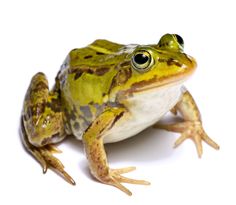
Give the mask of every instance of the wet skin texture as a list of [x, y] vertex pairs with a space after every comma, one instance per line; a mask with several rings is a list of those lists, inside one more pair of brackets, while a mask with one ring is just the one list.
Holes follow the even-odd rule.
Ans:
[[[202, 154], [202, 140], [214, 148], [219, 150], [219, 147], [204, 131], [200, 114], [194, 99], [182, 84], [196, 70], [196, 62], [193, 58], [184, 53], [183, 49], [184, 45], [183, 39], [177, 34], [164, 34], [158, 44], [148, 45], [123, 45], [104, 40], [97, 40], [86, 47], [72, 50], [68, 55], [56, 77], [55, 85], [52, 90], [49, 90], [47, 78], [43, 73], [37, 73], [32, 79], [26, 94], [23, 107], [21, 124], [22, 140], [25, 148], [42, 164], [44, 174], [48, 168], [52, 168], [70, 183], [75, 184], [74, 180], [64, 169], [63, 164], [52, 154], [60, 152], [55, 145], [67, 136], [72, 135], [83, 142], [90, 169], [93, 176], [103, 183], [114, 186], [131, 196], [131, 192], [121, 183], [149, 185], [147, 181], [127, 178], [121, 175], [136, 169], [132, 167], [113, 169], [109, 167], [103, 144], [119, 141], [135, 135], [150, 126], [180, 133], [180, 138], [175, 142], [176, 147], [186, 139], [190, 138], [195, 142], [199, 158]], [[157, 124], [158, 120], [170, 110], [175, 115], [179, 113], [184, 121], [178, 123], [165, 125]]]

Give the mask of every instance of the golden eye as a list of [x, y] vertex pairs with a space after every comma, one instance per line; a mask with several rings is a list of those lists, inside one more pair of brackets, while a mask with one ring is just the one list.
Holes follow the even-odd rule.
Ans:
[[141, 51], [143, 50], [139, 51], [138, 51], [133, 55], [132, 60], [132, 64], [134, 68], [135, 69], [140, 72], [144, 72], [148, 70], [151, 66], [152, 65], [152, 61], [153, 61], [150, 53], [146, 51]]

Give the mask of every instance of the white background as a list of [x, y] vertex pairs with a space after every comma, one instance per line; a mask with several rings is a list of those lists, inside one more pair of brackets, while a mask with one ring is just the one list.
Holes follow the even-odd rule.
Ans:
[[[235, 119], [236, 75], [235, 55], [236, 41], [235, 22], [236, 18], [234, 1], [227, 0], [221, 1], [187, 1], [182, 0], [174, 1], [145, 0], [139, 1], [80, 0], [55, 1], [9, 0], [0, 2], [0, 77], [0, 92], [1, 96], [0, 107], [1, 113], [0, 118], [1, 138], [0, 147], [0, 204], [71, 204], [128, 204], [174, 204], [179, 205], [192, 204], [236, 204], [236, 171], [235, 164], [236, 148]], [[198, 103], [203, 119], [205, 128], [210, 136], [219, 143], [221, 147], [220, 151], [216, 151], [204, 144], [204, 153], [202, 159], [198, 159], [194, 145], [189, 139], [176, 149], [172, 149], [173, 144], [178, 135], [158, 130], [149, 129], [135, 137], [125, 141], [107, 146], [108, 157], [111, 167], [137, 166], [137, 170], [127, 175], [136, 178], [149, 180], [152, 184], [147, 186], [126, 185], [134, 194], [130, 197], [113, 187], [101, 184], [94, 180], [89, 173], [81, 142], [71, 139], [60, 145], [64, 153], [57, 156], [63, 161], [68, 172], [73, 176], [77, 183], [75, 187], [68, 184], [51, 170], [44, 176], [38, 163], [23, 150], [18, 133], [19, 121], [24, 95], [31, 78], [36, 72], [41, 71], [47, 75], [51, 86], [62, 61], [72, 48], [85, 46], [100, 37], [124, 44], [135, 43], [143, 44], [156, 43], [164, 33], [178, 33], [185, 39], [185, 52], [197, 58], [198, 68], [195, 74], [186, 84]]]

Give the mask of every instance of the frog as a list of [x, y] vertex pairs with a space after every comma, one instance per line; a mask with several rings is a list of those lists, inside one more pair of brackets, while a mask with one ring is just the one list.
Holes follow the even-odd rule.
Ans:
[[[54, 86], [50, 89], [46, 74], [39, 72], [33, 76], [25, 96], [21, 117], [21, 138], [25, 149], [41, 164], [44, 174], [50, 168], [72, 185], [75, 185], [75, 181], [66, 171], [62, 162], [53, 155], [61, 152], [57, 145], [69, 136], [73, 136], [77, 139], [82, 141], [91, 174], [97, 180], [105, 184], [112, 185], [130, 196], [133, 193], [122, 184], [126, 183], [144, 185], [150, 185], [149, 181], [129, 178], [122, 175], [135, 170], [133, 166], [113, 169], [109, 166], [104, 144], [117, 142], [136, 135], [145, 129], [152, 127], [180, 133], [180, 137], [176, 140], [174, 147], [178, 146], [187, 139], [192, 139], [196, 146], [198, 156], [201, 157], [203, 152], [202, 140], [218, 151], [219, 145], [208, 136], [203, 127], [201, 115], [197, 105], [191, 94], [183, 84], [195, 72], [197, 65], [196, 60], [184, 52], [184, 40], [179, 34], [164, 34], [157, 43], [144, 45], [134, 44], [124, 45], [101, 39], [97, 40], [85, 47], [71, 50], [64, 61], [56, 77]], [[181, 117], [182, 121], [171, 123], [159, 123], [160, 119], [169, 112]]]

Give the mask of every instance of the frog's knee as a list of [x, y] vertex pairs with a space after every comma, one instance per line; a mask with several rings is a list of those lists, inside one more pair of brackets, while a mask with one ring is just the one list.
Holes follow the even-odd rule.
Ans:
[[46, 76], [43, 72], [39, 72], [37, 73], [32, 77], [31, 82], [32, 82], [39, 81], [37, 82], [41, 81], [45, 81], [46, 80]]
[[41, 90], [48, 90], [48, 81], [45, 74], [41, 72], [39, 72], [32, 77], [28, 91], [29, 92], [37, 92]]

